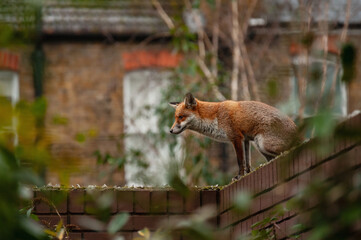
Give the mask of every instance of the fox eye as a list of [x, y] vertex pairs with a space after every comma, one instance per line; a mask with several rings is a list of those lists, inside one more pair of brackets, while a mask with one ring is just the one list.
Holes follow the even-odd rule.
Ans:
[[179, 116], [178, 119], [183, 119], [184, 116]]

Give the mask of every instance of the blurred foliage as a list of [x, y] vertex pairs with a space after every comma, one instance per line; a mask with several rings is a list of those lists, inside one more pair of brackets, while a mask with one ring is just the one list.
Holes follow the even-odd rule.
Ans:
[[47, 141], [41, 138], [42, 126], [37, 126], [37, 119], [42, 118], [45, 113], [45, 103], [44, 99], [40, 99], [32, 104], [21, 102], [14, 107], [5, 99], [1, 99], [0, 104], [0, 192], [0, 222], [2, 223], [0, 227], [0, 235], [2, 239], [46, 239], [43, 229], [39, 224], [35, 222], [30, 210], [25, 208], [19, 211], [19, 207], [32, 200], [32, 194], [27, 185], [42, 185], [44, 180], [39, 177], [39, 171], [51, 159], [46, 149], [47, 145]]

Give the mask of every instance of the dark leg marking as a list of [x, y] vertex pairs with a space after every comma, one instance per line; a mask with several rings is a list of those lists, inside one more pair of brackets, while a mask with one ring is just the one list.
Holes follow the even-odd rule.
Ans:
[[248, 173], [251, 171], [250, 160], [250, 146], [249, 141], [250, 140], [246, 139], [243, 141], [244, 151], [245, 167], [245, 172]]

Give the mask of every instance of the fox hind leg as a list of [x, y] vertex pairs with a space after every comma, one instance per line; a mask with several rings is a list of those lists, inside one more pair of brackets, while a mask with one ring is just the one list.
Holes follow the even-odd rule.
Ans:
[[249, 173], [251, 171], [250, 160], [250, 147], [249, 140], [245, 139], [243, 142], [244, 152], [245, 168], [245, 173]]
[[265, 138], [261, 135], [257, 135], [254, 141], [257, 147], [264, 157], [269, 161], [276, 157], [278, 154], [274, 151], [270, 150], [272, 149], [276, 149], [274, 145], [275, 144], [274, 141], [273, 142], [271, 138]]

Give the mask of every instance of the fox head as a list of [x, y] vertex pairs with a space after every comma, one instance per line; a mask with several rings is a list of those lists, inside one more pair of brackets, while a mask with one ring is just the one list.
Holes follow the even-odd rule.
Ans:
[[192, 122], [196, 117], [197, 111], [197, 101], [193, 96], [191, 93], [186, 93], [185, 97], [183, 102], [170, 102], [169, 104], [176, 109], [175, 114], [175, 121], [173, 125], [170, 130], [170, 133], [177, 134], [181, 133], [183, 131], [191, 126]]

